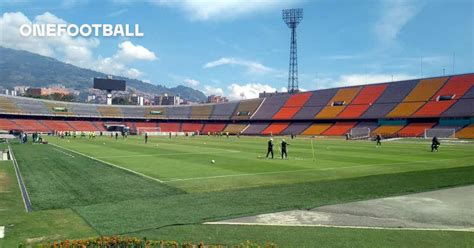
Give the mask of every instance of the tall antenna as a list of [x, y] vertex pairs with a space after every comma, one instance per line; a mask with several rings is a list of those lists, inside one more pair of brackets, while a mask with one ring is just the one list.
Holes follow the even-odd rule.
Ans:
[[303, 18], [303, 9], [286, 9], [282, 11], [282, 17], [287, 25], [291, 30], [291, 36], [290, 55], [289, 64], [288, 87], [288, 93], [294, 93], [299, 91], [298, 84], [298, 72], [297, 51], [296, 28]]

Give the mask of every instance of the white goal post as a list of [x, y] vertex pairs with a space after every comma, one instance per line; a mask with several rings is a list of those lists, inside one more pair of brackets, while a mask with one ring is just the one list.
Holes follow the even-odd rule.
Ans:
[[436, 136], [438, 138], [455, 138], [455, 134], [456, 130], [453, 128], [428, 128], [430, 129], [425, 129], [424, 134], [424, 138], [426, 139], [430, 139]]
[[351, 139], [361, 139], [368, 138], [370, 137], [371, 129], [367, 127], [363, 127], [359, 128], [353, 128], [351, 129], [349, 134]]
[[137, 135], [145, 135], [143, 134], [148, 133], [148, 135], [158, 135], [158, 133], [161, 133], [161, 128], [159, 127], [136, 127]]

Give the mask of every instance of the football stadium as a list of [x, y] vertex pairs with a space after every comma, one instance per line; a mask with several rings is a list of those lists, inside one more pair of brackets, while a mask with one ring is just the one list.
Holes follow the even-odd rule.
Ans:
[[[56, 248], [168, 248], [389, 247], [474, 247], [474, 82], [472, 22], [472, 2], [368, 1], [237, 1], [45, 1], [34, 5], [29, 1], [5, 1], [0, 3], [0, 109], [0, 248], [33, 247]], [[308, 24], [302, 33], [302, 73], [298, 76], [297, 27], [303, 19], [303, 8], [289, 8], [298, 4], [308, 9]], [[288, 31], [291, 36], [288, 68]], [[135, 26], [135, 34], [128, 31]]]

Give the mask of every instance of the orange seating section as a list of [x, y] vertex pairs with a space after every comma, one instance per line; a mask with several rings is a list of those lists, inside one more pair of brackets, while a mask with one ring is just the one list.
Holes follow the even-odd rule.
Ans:
[[41, 132], [46, 132], [50, 131], [49, 129], [38, 121], [37, 120], [25, 119], [16, 119], [12, 121], [22, 128], [19, 128], [24, 131]]
[[9, 119], [0, 119], [0, 130], [5, 130], [7, 131], [16, 129], [20, 129], [20, 127], [16, 123]]
[[184, 132], [192, 132], [199, 133], [201, 130], [203, 126], [203, 124], [197, 123], [183, 123], [182, 126], [181, 130]]
[[441, 78], [426, 79], [420, 80], [420, 81], [414, 89], [408, 94], [403, 101], [404, 102], [414, 102], [427, 101], [441, 88], [448, 78], [449, 77], [443, 77]]
[[181, 128], [181, 123], [172, 123], [169, 122], [165, 123], [159, 123], [159, 125], [161, 132], [180, 132]]
[[[361, 89], [363, 87], [353, 87], [349, 88], [345, 88], [338, 90], [338, 91], [334, 97], [328, 102], [328, 106], [327, 106], [318, 113], [315, 117], [317, 119], [329, 119], [334, 118], [348, 105]], [[333, 102], [341, 101], [345, 102], [343, 106], [332, 106]]]
[[96, 127], [91, 123], [93, 122], [87, 121], [68, 121], [66, 122], [76, 130], [79, 131], [98, 131]]
[[340, 136], [350, 132], [351, 128], [352, 128], [358, 123], [356, 122], [336, 122], [336, 123], [324, 132], [323, 135], [334, 136]]
[[425, 129], [428, 129], [434, 126], [437, 123], [411, 123], [399, 131], [398, 130], [398, 135], [402, 137], [416, 137], [420, 136], [424, 134]]
[[221, 132], [225, 128], [226, 124], [205, 124], [202, 130], [203, 135], [204, 134], [217, 132]]
[[230, 134], [235, 134], [240, 133], [249, 125], [245, 124], [228, 124], [224, 130], [222, 131], [224, 132], [228, 132]]
[[348, 105], [338, 116], [338, 118], [357, 118], [361, 116], [369, 107], [369, 105]]
[[415, 117], [436, 117], [438, 116], [445, 111], [450, 107], [457, 101], [455, 100], [449, 100], [445, 101], [430, 101], [427, 103], [411, 116]]
[[380, 126], [373, 131], [372, 134], [378, 134], [382, 136], [389, 136], [393, 135], [403, 128], [405, 126], [401, 125], [383, 125], [381, 126]]
[[458, 138], [470, 138], [470, 139], [474, 138], [474, 124], [472, 124], [462, 129], [455, 133], [455, 137]]
[[290, 96], [283, 107], [271, 118], [277, 120], [279, 119], [282, 120], [291, 119], [302, 107], [308, 101], [312, 94], [312, 93], [308, 92], [307, 93], [295, 94]]
[[358, 104], [366, 105], [374, 103], [380, 96], [386, 88], [387, 88], [388, 84], [383, 84], [379, 85], [373, 85], [365, 86], [360, 92], [354, 99], [351, 103], [352, 104]]
[[320, 135], [334, 124], [317, 123], [319, 124], [313, 124], [302, 133], [304, 135]]
[[69, 125], [66, 121], [58, 120], [44, 120], [40, 122], [42, 122], [44, 126], [46, 126], [49, 130], [54, 131], [75, 131], [75, 129]]
[[393, 118], [401, 118], [405, 117], [405, 118], [410, 116], [422, 106], [426, 103], [424, 102], [403, 102], [399, 104], [398, 104], [393, 110], [386, 115], [386, 117]]
[[273, 135], [277, 135], [287, 128], [289, 124], [290, 123], [273, 123], [271, 124], [263, 130], [261, 134], [267, 135], [271, 134]]
[[107, 131], [105, 127], [105, 122], [101, 121], [93, 121], [92, 124], [96, 127], [97, 131]]

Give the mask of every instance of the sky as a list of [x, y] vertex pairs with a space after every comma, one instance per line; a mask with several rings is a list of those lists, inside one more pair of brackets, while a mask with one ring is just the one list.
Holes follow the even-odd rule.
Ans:
[[[34, 52], [82, 67], [96, 70], [113, 75], [121, 75], [169, 87], [184, 85], [203, 91], [207, 95], [213, 94], [224, 95], [231, 99], [254, 98], [262, 91], [285, 91], [288, 83], [288, 68], [290, 41], [290, 31], [281, 18], [281, 10], [288, 8], [304, 8], [304, 17], [297, 29], [298, 50], [299, 86], [303, 91], [351, 85], [386, 82], [416, 78], [474, 72], [474, 0], [326, 0], [151, 0], [109, 0], [97, 1], [87, 0], [39, 1], [17, 0], [12, 1], [0, 0], [0, 46]], [[25, 23], [114, 24], [139, 24], [144, 37], [72, 37], [65, 35], [58, 37], [22, 37], [19, 33], [19, 26]]]

